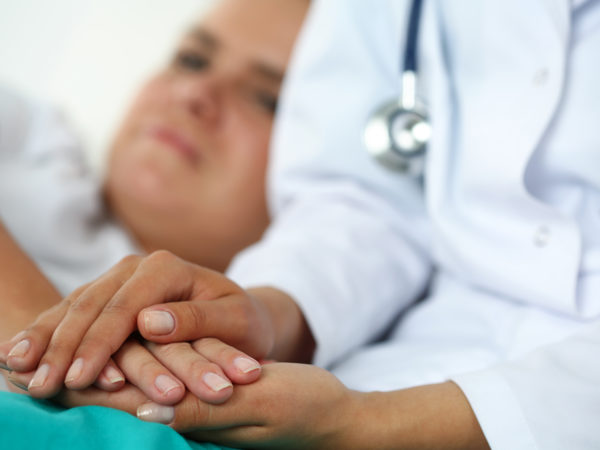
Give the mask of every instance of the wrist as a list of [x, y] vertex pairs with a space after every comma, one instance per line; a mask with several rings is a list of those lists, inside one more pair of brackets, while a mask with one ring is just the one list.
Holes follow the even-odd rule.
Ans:
[[311, 361], [314, 352], [315, 344], [312, 334], [300, 309], [292, 297], [275, 288], [267, 287], [247, 289], [248, 294], [261, 304], [268, 316], [273, 331], [273, 347], [267, 358], [279, 361], [298, 362], [306, 363]]
[[391, 392], [373, 392], [356, 395], [357, 405], [352, 412], [353, 422], [349, 427], [351, 439], [345, 443], [345, 448], [409, 448], [413, 449], [428, 448], [485, 449], [489, 447], [473, 412], [466, 398], [458, 386], [451, 382], [422, 386]]
[[0, 220], [0, 312], [0, 341], [8, 340], [32, 322], [39, 314], [60, 301], [61, 296], [40, 271], [35, 264], [23, 251], [13, 239]]

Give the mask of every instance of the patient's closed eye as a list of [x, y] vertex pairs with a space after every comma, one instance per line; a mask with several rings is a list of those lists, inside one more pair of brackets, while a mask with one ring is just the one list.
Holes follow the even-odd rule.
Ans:
[[197, 52], [186, 50], [184, 50], [177, 53], [174, 60], [174, 64], [178, 67], [184, 69], [194, 71], [199, 71], [205, 69], [209, 66], [210, 62], [208, 58], [201, 54]]
[[278, 98], [277, 96], [265, 91], [257, 90], [252, 93], [251, 98], [256, 104], [260, 108], [266, 112], [272, 114], [274, 114], [277, 108]]

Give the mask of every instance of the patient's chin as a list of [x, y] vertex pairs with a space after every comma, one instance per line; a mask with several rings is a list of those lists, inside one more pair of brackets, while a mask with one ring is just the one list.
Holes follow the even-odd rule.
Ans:
[[106, 191], [108, 195], [109, 204], [115, 213], [127, 222], [142, 220], [163, 221], [168, 217], [179, 216], [189, 208], [189, 197], [178, 181], [166, 176], [159, 170], [155, 170], [150, 167], [138, 167], [134, 170], [123, 173], [114, 173], [108, 178]]

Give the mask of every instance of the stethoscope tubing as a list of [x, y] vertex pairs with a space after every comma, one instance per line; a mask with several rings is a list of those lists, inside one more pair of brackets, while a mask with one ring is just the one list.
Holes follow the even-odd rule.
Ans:
[[413, 0], [409, 15], [409, 20], [406, 41], [403, 58], [401, 58], [402, 64], [400, 68], [401, 73], [408, 71], [412, 72], [416, 74], [418, 70], [418, 39], [420, 24], [421, 20], [420, 20], [422, 8], [422, 0]]

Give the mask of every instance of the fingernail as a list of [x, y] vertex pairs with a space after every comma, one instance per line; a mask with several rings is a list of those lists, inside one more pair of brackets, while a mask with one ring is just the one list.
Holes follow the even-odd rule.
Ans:
[[65, 382], [67, 383], [73, 381], [74, 381], [79, 378], [82, 373], [83, 369], [84, 362], [83, 358], [77, 358], [70, 367], [65, 377]]
[[230, 381], [225, 379], [216, 373], [209, 372], [203, 375], [203, 380], [208, 387], [215, 392], [219, 392], [229, 387], [233, 387]]
[[116, 369], [110, 365], [105, 368], [104, 375], [109, 381], [112, 384], [116, 384], [125, 381], [125, 379], [121, 373]]
[[38, 368], [30, 382], [28, 386], [29, 390], [33, 388], [42, 386], [46, 381], [48, 377], [50, 368], [49, 364], [43, 364]]
[[25, 356], [29, 350], [31, 346], [30, 341], [26, 339], [25, 339], [16, 344], [10, 351], [8, 355], [8, 357], [14, 357], [21, 358]]
[[174, 389], [182, 387], [178, 382], [171, 377], [166, 375], [158, 375], [155, 380], [155, 386], [161, 393], [165, 395]]
[[151, 422], [155, 422], [164, 424], [168, 424], [174, 421], [175, 416], [175, 412], [173, 407], [169, 407], [160, 405], [153, 403], [148, 403], [138, 407], [136, 415], [140, 419], [144, 421]]
[[144, 321], [146, 330], [152, 334], [159, 335], [163, 335], [171, 333], [175, 327], [175, 322], [173, 317], [170, 313], [163, 311], [148, 311], [144, 313]]
[[252, 359], [245, 357], [239, 357], [234, 360], [234, 364], [239, 371], [245, 374], [249, 373], [256, 370], [260, 369], [260, 364], [256, 361]]

